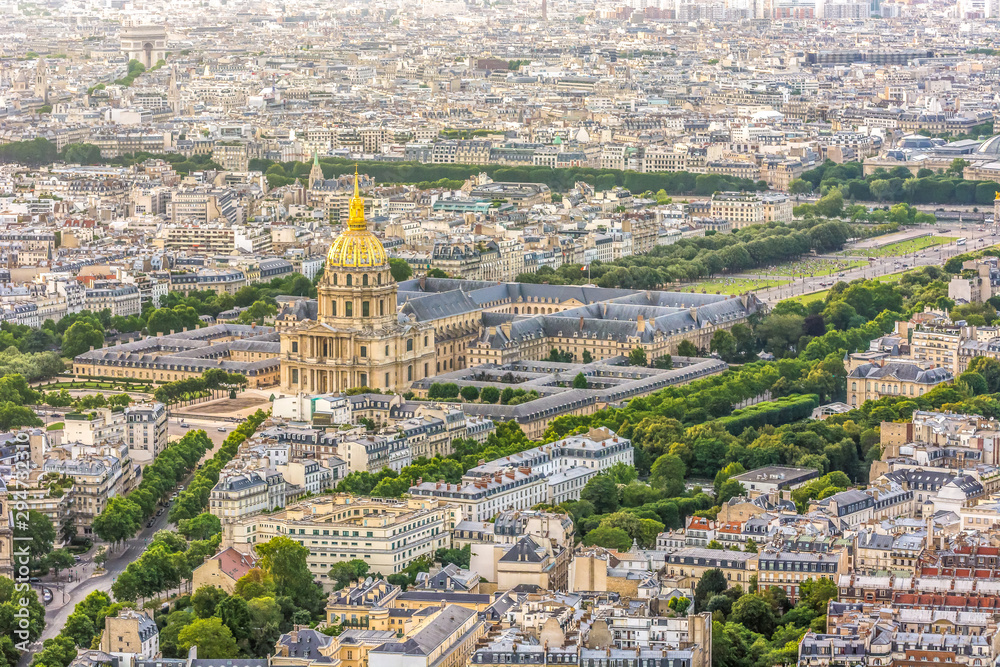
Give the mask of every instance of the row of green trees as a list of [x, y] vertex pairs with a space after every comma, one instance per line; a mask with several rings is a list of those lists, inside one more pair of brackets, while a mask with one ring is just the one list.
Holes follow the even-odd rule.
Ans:
[[739, 229], [730, 234], [718, 234], [682, 239], [671, 245], [654, 247], [649, 253], [624, 257], [609, 263], [592, 262], [587, 272], [581, 271], [581, 264], [564, 264], [556, 269], [542, 267], [535, 273], [518, 274], [515, 281], [524, 283], [575, 284], [594, 283], [601, 287], [615, 287], [629, 289], [656, 289], [673, 282], [685, 282], [727, 273], [740, 273], [793, 260], [811, 251], [824, 252], [840, 249], [846, 241], [859, 233], [850, 225], [841, 221], [823, 221], [814, 219], [792, 224], [772, 223]]
[[208, 505], [209, 496], [212, 489], [218, 481], [221, 469], [235, 456], [241, 443], [250, 438], [267, 418], [267, 413], [257, 410], [229, 434], [223, 444], [211, 459], [198, 469], [192, 481], [185, 490], [181, 492], [171, 508], [169, 515], [170, 521], [176, 523], [194, 518], [201, 514]]
[[891, 201], [912, 204], [992, 204], [998, 184], [992, 181], [972, 181], [963, 178], [963, 170], [969, 163], [958, 157], [949, 169], [937, 174], [929, 169], [920, 169], [915, 176], [907, 167], [899, 166], [891, 170], [879, 169], [867, 177], [863, 175], [863, 167], [860, 162], [834, 163], [829, 160], [815, 168], [803, 173], [800, 184], [793, 181], [789, 188], [794, 192], [807, 192], [815, 189], [824, 194], [835, 187], [841, 190], [846, 198], [858, 201]]
[[134, 491], [126, 496], [117, 496], [109, 500], [105, 508], [93, 521], [93, 530], [101, 539], [115, 545], [133, 537], [141, 528], [144, 522], [155, 514], [157, 503], [168, 497], [184, 477], [197, 465], [199, 461], [213, 445], [204, 430], [190, 431], [177, 441], [166, 448], [144, 469], [142, 480]]
[[249, 382], [244, 375], [239, 373], [229, 373], [220, 369], [208, 369], [199, 377], [191, 377], [166, 383], [156, 388], [153, 393], [154, 398], [158, 401], [169, 405], [196, 397], [219, 391], [233, 391], [245, 389]]

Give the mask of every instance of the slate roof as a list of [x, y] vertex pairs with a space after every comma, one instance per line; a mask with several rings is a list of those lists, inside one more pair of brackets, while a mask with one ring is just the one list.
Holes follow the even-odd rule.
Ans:
[[524, 536], [498, 560], [501, 562], [507, 563], [520, 562], [539, 563], [543, 562], [545, 551], [534, 540], [531, 536]]
[[851, 371], [847, 377], [854, 378], [881, 380], [893, 380], [906, 381], [927, 384], [936, 384], [954, 379], [952, 373], [945, 368], [922, 369], [914, 364], [898, 362], [890, 362], [881, 366], [874, 364], [862, 364]]

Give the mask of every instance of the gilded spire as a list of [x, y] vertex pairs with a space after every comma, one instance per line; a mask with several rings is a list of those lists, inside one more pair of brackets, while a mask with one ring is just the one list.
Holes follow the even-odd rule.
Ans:
[[350, 202], [349, 211], [348, 229], [352, 231], [366, 231], [367, 228], [364, 211], [364, 203], [359, 193], [359, 179], [356, 165], [356, 170], [354, 182], [354, 195]]

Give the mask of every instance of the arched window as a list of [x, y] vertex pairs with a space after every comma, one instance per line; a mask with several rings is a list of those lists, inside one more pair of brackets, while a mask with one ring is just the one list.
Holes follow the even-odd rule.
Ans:
[[413, 368], [411, 364], [407, 369], [407, 381], [412, 381], [413, 379]]
[[350, 300], [345, 303], [345, 317], [353, 317], [353, 304]]
[[408, 339], [406, 343], [406, 349], [408, 352], [413, 351], [413, 339]]
[[352, 280], [353, 276], [349, 273], [346, 277], [346, 286], [352, 286], [353, 282]]
[[377, 275], [377, 284], [379, 285], [383, 284], [381, 282], [381, 273], [380, 273], [378, 274]]
[[362, 302], [362, 317], [370, 317], [370, 305], [368, 300]]
[[428, 344], [428, 338], [426, 335], [424, 336], [423, 345], [426, 347]]
[[384, 314], [384, 300], [379, 299], [379, 316], [383, 316]]
[[857, 389], [857, 382], [852, 382], [852, 391], [856, 391]]
[[362, 279], [362, 286], [368, 286], [369, 282], [369, 278], [368, 274], [363, 274]]
[[389, 349], [390, 351], [389, 345], [385, 345], [385, 356], [388, 357], [390, 353]]
[[337, 303], [335, 300], [331, 300], [330, 306], [331, 310], [331, 315], [335, 317], [337, 316]]

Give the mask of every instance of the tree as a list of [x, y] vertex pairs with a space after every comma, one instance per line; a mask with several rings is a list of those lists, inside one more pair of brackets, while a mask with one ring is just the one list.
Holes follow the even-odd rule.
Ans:
[[736, 350], [737, 352], [736, 340], [730, 332], [724, 329], [719, 329], [713, 336], [710, 342], [710, 351], [717, 353], [723, 360], [731, 362], [736, 360]]
[[586, 500], [592, 504], [597, 514], [608, 514], [616, 511], [619, 506], [616, 483], [608, 474], [597, 474], [588, 481], [581, 492], [581, 500]]
[[181, 520], [178, 524], [178, 531], [183, 535], [190, 540], [204, 540], [221, 533], [221, 522], [218, 517], [208, 512], [203, 512], [194, 518]]
[[257, 655], [267, 655], [273, 648], [280, 634], [280, 627], [283, 620], [282, 610], [273, 597], [261, 597], [252, 599], [248, 603], [251, 621], [250, 625], [251, 633], [251, 652]]
[[758, 547], [755, 541], [751, 538], [746, 541], [744, 547], [744, 551], [748, 553], [758, 553]]
[[54, 574], [58, 579], [58, 575], [61, 570], [74, 566], [75, 561], [72, 555], [65, 549], [59, 549], [51, 552], [45, 556], [43, 562], [45, 566], [54, 571]]
[[247, 601], [241, 595], [235, 594], [221, 600], [216, 607], [215, 615], [220, 618], [225, 626], [229, 628], [236, 642], [244, 642], [249, 639], [251, 632], [251, 620], [249, 607]]
[[86, 614], [79, 612], [73, 612], [67, 619], [61, 633], [73, 639], [74, 643], [81, 648], [88, 649], [96, 634], [96, 630], [93, 620]]
[[647, 356], [643, 347], [635, 347], [630, 352], [628, 356], [628, 364], [634, 366], [647, 366]]
[[259, 300], [256, 301], [244, 311], [240, 313], [238, 320], [240, 324], [249, 324], [254, 323], [262, 325], [265, 320], [274, 316], [277, 311], [277, 307], [267, 301]]
[[259, 568], [251, 568], [247, 573], [237, 581], [234, 587], [234, 595], [239, 596], [246, 600], [267, 595], [274, 591], [274, 583], [272, 578]]
[[638, 474], [634, 466], [630, 466], [622, 462], [617, 462], [605, 472], [618, 484], [627, 485], [637, 480]]
[[391, 275], [396, 282], [402, 282], [408, 279], [412, 276], [412, 270], [409, 264], [404, 260], [396, 258], [390, 258], [389, 261]]
[[703, 610], [704, 602], [713, 595], [721, 593], [727, 589], [727, 582], [725, 576], [721, 570], [717, 568], [713, 568], [704, 572], [696, 585], [694, 601], [696, 614]]
[[[17, 588], [14, 581], [6, 577], [0, 576], [0, 638], [17, 637], [19, 642], [24, 638], [18, 632], [26, 632], [28, 641], [33, 642], [40, 636], [44, 628], [45, 609], [39, 600], [34, 589], [29, 587], [25, 591]], [[23, 619], [27, 625], [22, 625]]]
[[197, 646], [199, 659], [219, 659], [232, 658], [238, 654], [238, 646], [229, 628], [217, 617], [196, 619], [181, 630], [177, 637], [177, 647], [181, 653], [187, 653], [192, 646]]
[[800, 599], [810, 605], [817, 614], [825, 614], [827, 609], [828, 602], [837, 598], [838, 594], [837, 584], [830, 579], [821, 577], [816, 579], [807, 579], [800, 584]]
[[226, 598], [227, 594], [220, 588], [210, 585], [203, 585], [197, 589], [191, 597], [191, 605], [196, 615], [200, 618], [207, 618], [213, 616], [220, 601]]
[[93, 348], [101, 348], [104, 344], [104, 331], [87, 321], [81, 321], [76, 322], [69, 327], [63, 335], [61, 351], [64, 357], [73, 358]]
[[102, 540], [114, 544], [118, 544], [126, 539], [131, 538], [140, 529], [142, 518], [142, 509], [132, 500], [123, 496], [117, 496], [108, 501], [103, 512], [93, 519], [92, 526], [93, 530]]
[[482, 403], [495, 404], [500, 400], [500, 390], [493, 386], [485, 386], [480, 392], [480, 400]]
[[830, 218], [839, 216], [842, 212], [844, 199], [842, 194], [839, 188], [832, 188], [827, 194], [817, 201], [816, 205], [816, 211], [819, 215]]
[[892, 190], [892, 186], [889, 180], [881, 179], [876, 179], [869, 183], [870, 192], [880, 202], [887, 198]]
[[[588, 386], [588, 382], [586, 376], [581, 372], [574, 377], [572, 384], [573, 388], [580, 389], [586, 389]], [[640, 350], [642, 348], [636, 348]]]
[[798, 195], [811, 193], [813, 188], [811, 183], [799, 178], [795, 178], [789, 184], [788, 189], [790, 194]]
[[699, 352], [696, 346], [688, 340], [683, 340], [678, 344], [677, 353], [678, 355], [684, 357], [698, 357]]
[[27, 518], [28, 530], [30, 541], [26, 544], [30, 560], [37, 562], [43, 558], [52, 550], [52, 546], [56, 536], [54, 527], [47, 516], [34, 510], [29, 510]]
[[678, 597], [676, 596], [671, 598], [668, 603], [668, 607], [676, 611], [678, 615], [684, 616], [687, 610], [690, 606], [692, 601], [686, 597]]
[[426, 272], [426, 276], [430, 278], [449, 278], [448, 274], [442, 270], [437, 268], [433, 268]]
[[684, 491], [684, 479], [686, 472], [686, 467], [681, 458], [673, 454], [667, 453], [658, 457], [651, 468], [649, 481], [652, 486], [662, 489], [665, 496], [670, 497], [680, 496]]
[[461, 397], [467, 402], [472, 402], [476, 401], [479, 397], [480, 393], [478, 389], [474, 386], [468, 386], [468, 385], [461, 388], [460, 393]]
[[587, 533], [583, 541], [585, 545], [592, 546], [599, 546], [620, 551], [628, 551], [631, 547], [632, 543], [632, 539], [626, 531], [620, 528], [601, 526]]
[[316, 584], [307, 564], [309, 552], [307, 547], [285, 536], [277, 536], [267, 542], [258, 544], [254, 547], [261, 558], [261, 567], [274, 581], [276, 590], [281, 591], [296, 600], [301, 607], [317, 612], [322, 608], [326, 600], [322, 587]]
[[735, 479], [730, 479], [725, 481], [720, 488], [719, 494], [716, 498], [716, 504], [720, 505], [735, 497], [746, 496], [746, 489]]
[[773, 634], [776, 624], [775, 613], [770, 604], [757, 594], [746, 594], [734, 602], [730, 618], [732, 622], [741, 624], [751, 631], [769, 637]]

